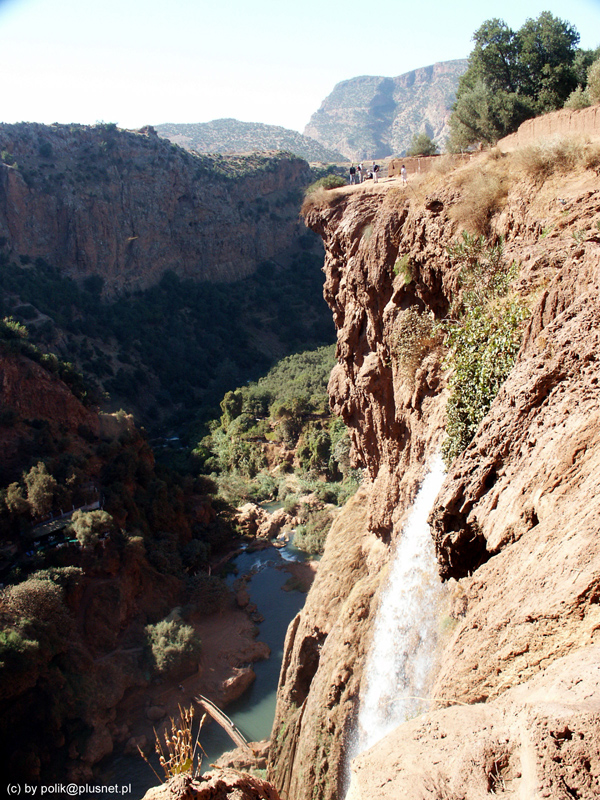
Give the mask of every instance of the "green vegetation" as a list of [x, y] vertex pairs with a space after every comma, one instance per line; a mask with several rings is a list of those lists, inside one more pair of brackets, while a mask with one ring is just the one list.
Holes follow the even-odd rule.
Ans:
[[330, 515], [327, 510], [323, 509], [314, 513], [306, 524], [298, 526], [294, 539], [295, 546], [304, 551], [310, 554], [319, 554], [323, 552], [327, 535], [330, 529], [332, 520]]
[[[586, 80], [581, 82], [573, 92], [569, 96], [565, 102], [564, 107], [575, 110], [585, 108], [600, 103], [600, 58], [597, 58], [589, 67], [586, 74]], [[600, 48], [595, 51], [590, 51], [597, 57], [600, 53]]]
[[[221, 403], [222, 417], [210, 425], [211, 434], [203, 439], [194, 452], [204, 471], [212, 474], [223, 497], [230, 503], [276, 499], [284, 501], [287, 513], [306, 515], [308, 532], [312, 538], [311, 517], [315, 513], [301, 502], [302, 495], [314, 494], [321, 503], [341, 504], [357, 490], [358, 474], [350, 465], [350, 441], [346, 427], [339, 418], [332, 417], [328, 409], [327, 382], [335, 362], [334, 347], [330, 346], [284, 358], [264, 377], [257, 382], [226, 393]], [[320, 515], [318, 527], [323, 544], [324, 517]], [[327, 513], [327, 530], [331, 521]]]
[[305, 195], [307, 196], [312, 194], [320, 189], [328, 190], [341, 187], [347, 185], [347, 180], [340, 175], [334, 174], [329, 174], [313, 182], [306, 190]]
[[[68, 385], [73, 393], [86, 405], [92, 405], [98, 398], [91, 386], [75, 368], [72, 363], [64, 362], [52, 353], [44, 353], [41, 348], [29, 341], [29, 330], [13, 317], [4, 317], [0, 322], [0, 348], [5, 352], [24, 355], [38, 363], [49, 372], [56, 375]], [[0, 287], [2, 284], [2, 260], [0, 256]]]
[[337, 162], [347, 160], [335, 150], [325, 148], [318, 142], [295, 131], [281, 127], [257, 123], [243, 122], [233, 119], [219, 119], [207, 123], [187, 124], [162, 124], [157, 126], [158, 133], [187, 149], [198, 153], [223, 154], [274, 151], [287, 151], [310, 162]]
[[[98, 401], [105, 391], [112, 398], [113, 406], [135, 410], [137, 417], [151, 429], [169, 422], [180, 427], [196, 415], [207, 420], [225, 391], [263, 374], [275, 358], [293, 350], [327, 344], [334, 338], [331, 317], [322, 298], [321, 256], [311, 251], [312, 240], [307, 233], [305, 247], [285, 266], [265, 261], [254, 274], [243, 280], [226, 284], [197, 283], [168, 272], [157, 286], [110, 301], [101, 298], [102, 279], [92, 276], [81, 287], [39, 258], [25, 267], [0, 254], [0, 311], [14, 316], [0, 324], [0, 345], [23, 352], [66, 380], [84, 401]], [[71, 363], [67, 365], [52, 354], [43, 354], [40, 348], [54, 348], [59, 340], [74, 364], [86, 375], [86, 385]], [[28, 329], [23, 328], [27, 316]]]
[[407, 156], [431, 156], [437, 154], [438, 150], [438, 146], [426, 133], [422, 132], [413, 136], [410, 146], [407, 151]]
[[82, 547], [92, 547], [98, 543], [101, 536], [114, 530], [115, 526], [113, 518], [106, 511], [98, 510], [87, 512], [77, 510], [72, 514], [71, 521], [70, 530]]
[[155, 624], [146, 626], [146, 631], [148, 643], [148, 656], [151, 664], [156, 673], [163, 674], [176, 670], [187, 660], [197, 658], [201, 649], [201, 643], [193, 628], [175, 619], [171, 620], [165, 619]]
[[483, 238], [463, 233], [462, 239], [448, 249], [453, 263], [462, 267], [460, 276], [462, 292], [451, 315], [457, 320], [446, 323], [448, 354], [447, 363], [452, 370], [450, 381], [451, 394], [447, 408], [447, 436], [442, 449], [445, 462], [448, 466], [468, 445], [513, 365], [520, 346], [523, 321], [530, 315], [527, 306], [517, 297], [511, 296], [509, 288], [517, 273], [517, 265], [505, 266], [501, 242], [491, 245]]
[[393, 268], [393, 272], [396, 277], [401, 276], [405, 286], [408, 285], [413, 281], [412, 265], [409, 253], [402, 256], [398, 256]]
[[413, 306], [397, 314], [391, 339], [392, 353], [397, 365], [398, 372], [409, 385], [413, 385], [416, 371], [428, 350], [433, 347], [438, 337], [438, 332], [434, 322], [429, 315], [419, 310], [418, 306]]
[[461, 77], [450, 122], [451, 131], [450, 148], [456, 152], [476, 142], [494, 143], [500, 138], [514, 131], [526, 119], [560, 108], [577, 86], [585, 66], [593, 60], [594, 51], [578, 51], [579, 35], [573, 26], [545, 11], [536, 19], [528, 19], [518, 31], [514, 31], [502, 20], [496, 18], [486, 21], [473, 35], [475, 46], [470, 56], [466, 73]]

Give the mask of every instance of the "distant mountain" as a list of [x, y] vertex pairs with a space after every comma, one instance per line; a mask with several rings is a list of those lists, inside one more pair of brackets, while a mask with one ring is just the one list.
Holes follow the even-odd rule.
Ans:
[[371, 76], [357, 77], [337, 84], [307, 125], [303, 134], [316, 140], [326, 147], [337, 150], [348, 158], [355, 161], [404, 154], [415, 133], [424, 132], [442, 146], [449, 132], [447, 122], [460, 77], [466, 71], [467, 59], [439, 63], [412, 71], [394, 78]]
[[159, 134], [186, 149], [204, 153], [235, 154], [272, 151], [287, 151], [310, 162], [332, 163], [346, 160], [345, 156], [333, 149], [325, 147], [317, 141], [290, 129], [259, 123], [250, 123], [228, 118], [215, 120], [206, 123], [174, 124], [167, 123], [155, 126]]

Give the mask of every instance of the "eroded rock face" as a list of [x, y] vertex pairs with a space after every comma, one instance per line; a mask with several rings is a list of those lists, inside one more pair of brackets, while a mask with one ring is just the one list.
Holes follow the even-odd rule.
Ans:
[[193, 780], [190, 775], [184, 775], [176, 776], [161, 786], [150, 789], [144, 796], [144, 800], [280, 800], [280, 796], [274, 787], [269, 783], [249, 774], [232, 769], [219, 769], [205, 774]]
[[[290, 626], [286, 641], [269, 762], [269, 777], [286, 798], [339, 797], [343, 780], [345, 748], [351, 735], [363, 668], [370, 641], [379, 588], [383, 582], [391, 543], [403, 526], [409, 506], [425, 473], [425, 463], [439, 448], [446, 388], [437, 347], [433, 347], [411, 380], [406, 380], [391, 352], [395, 316], [405, 307], [422, 302], [414, 292], [407, 293], [393, 270], [409, 211], [401, 197], [362, 195], [309, 216], [309, 223], [323, 235], [326, 243], [325, 294], [338, 328], [338, 363], [328, 384], [332, 404], [350, 427], [356, 462], [365, 467], [366, 484], [334, 521], [316, 579], [303, 610]], [[422, 290], [429, 294], [438, 279], [428, 271]]]
[[[440, 796], [475, 798], [516, 785], [524, 796], [597, 797], [598, 711], [593, 700], [600, 583], [598, 487], [600, 319], [600, 192], [595, 174], [583, 172], [538, 183], [514, 179], [502, 212], [491, 222], [496, 234], [504, 237], [506, 258], [521, 265], [516, 291], [527, 297], [532, 309], [516, 364], [469, 447], [452, 466], [430, 518], [443, 577], [454, 578], [450, 627], [433, 696], [470, 705], [435, 711], [407, 724], [355, 763], [357, 797]], [[401, 311], [413, 305], [443, 318], [459, 283], [446, 249], [461, 232], [453, 211], [461, 196], [450, 182], [420, 201], [392, 189], [341, 191], [308, 213], [308, 222], [326, 243], [326, 294], [338, 331], [338, 361], [329, 385], [332, 403], [351, 429], [356, 462], [365, 466], [367, 482], [353, 501], [334, 524], [318, 576], [305, 607], [288, 632], [270, 760], [270, 776], [287, 800], [308, 800], [315, 785], [321, 798], [342, 796], [342, 758], [353, 719], [378, 596], [389, 557], [389, 545], [399, 534], [426, 462], [441, 441], [446, 391], [440, 348], [432, 346], [411, 382], [403, 376], [394, 353], [394, 322]], [[394, 262], [408, 254], [412, 279], [394, 275]], [[424, 762], [442, 764], [438, 772], [422, 767]], [[588, 690], [570, 695], [579, 680]]]
[[596, 645], [557, 660], [538, 676], [508, 691], [494, 702], [459, 706], [428, 713], [403, 725], [353, 762], [351, 785], [345, 800], [357, 800], [368, 797], [374, 800], [387, 800], [392, 797], [420, 800], [425, 797], [445, 797], [472, 800], [488, 796], [578, 798], [592, 800], [600, 795], [600, 648]]
[[261, 261], [283, 255], [304, 231], [296, 213], [301, 190], [309, 181], [308, 165], [302, 159], [257, 157], [259, 164], [232, 180], [221, 160], [191, 155], [147, 130], [134, 133], [104, 127], [25, 124], [0, 126], [0, 149], [8, 154], [0, 165], [0, 236], [14, 253], [41, 258], [77, 280], [94, 274], [103, 277], [107, 293], [146, 288], [158, 282], [166, 270], [172, 270], [181, 277], [213, 281], [233, 281], [252, 273]]

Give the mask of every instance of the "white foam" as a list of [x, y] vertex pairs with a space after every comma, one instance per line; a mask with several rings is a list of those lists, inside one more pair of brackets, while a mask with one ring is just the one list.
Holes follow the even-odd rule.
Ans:
[[433, 542], [427, 519], [445, 476], [442, 458], [437, 456], [417, 495], [394, 555], [386, 585], [383, 590], [375, 624], [374, 638], [365, 669], [366, 684], [361, 692], [357, 729], [352, 753], [347, 754], [352, 758], [369, 748], [401, 723], [427, 710], [429, 683], [438, 642], [440, 607], [444, 591], [439, 577]]

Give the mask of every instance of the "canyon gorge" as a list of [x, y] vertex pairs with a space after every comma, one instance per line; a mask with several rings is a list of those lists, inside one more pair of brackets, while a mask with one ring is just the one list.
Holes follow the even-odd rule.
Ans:
[[[427, 173], [352, 187], [316, 192], [305, 199], [303, 218], [325, 246], [324, 293], [337, 333], [337, 361], [329, 380], [330, 405], [350, 430], [353, 465], [364, 473], [361, 486], [336, 517], [305, 604], [290, 624], [284, 646], [266, 776], [244, 779], [231, 771], [195, 782], [177, 780], [180, 797], [252, 796], [286, 800], [475, 799], [491, 796], [590, 800], [600, 794], [600, 548], [599, 540], [600, 156], [599, 145], [573, 139], [473, 154], [468, 164], [438, 158]], [[0, 361], [2, 469], [6, 489], [39, 453], [70, 477], [103, 484], [108, 510], [127, 537], [109, 536], [82, 554], [82, 572], [61, 572], [59, 635], [45, 639], [30, 673], [11, 663], [3, 691], [4, 745], [10, 753], [11, 735], [26, 740], [29, 719], [35, 719], [39, 735], [14, 763], [35, 777], [55, 759], [74, 780], [88, 779], [96, 762], [132, 734], [116, 707], [151, 682], [138, 658], [141, 630], [186, 603], [190, 586], [184, 573], [192, 549], [203, 571], [228, 550], [228, 539], [205, 476], [175, 479], [162, 470], [129, 414], [99, 412], [86, 394], [75, 394], [41, 356], [14, 344], [19, 326], [13, 322]], [[305, 162], [286, 156], [255, 158], [248, 173], [235, 177], [240, 161], [193, 156], [157, 138], [153, 131], [75, 130], [34, 126], [16, 132], [1, 125], [0, 233], [2, 246], [23, 274], [52, 265], [79, 284], [99, 275], [105, 299], [160, 288], [165, 271], [180, 279], [231, 284], [257, 273], [267, 285], [281, 262], [311, 248], [295, 212], [309, 173]], [[406, 635], [409, 660], [427, 638], [427, 675], [392, 701], [417, 700], [379, 741], [368, 718], [359, 719], [373, 657], [386, 672], [384, 649], [373, 649], [378, 621], [391, 593], [397, 596], [416, 575], [415, 588], [435, 612], [427, 623], [416, 620]], [[447, 449], [459, 369], [452, 359], [452, 333], [468, 315], [468, 296], [491, 288], [502, 283], [504, 294], [487, 294], [485, 304], [499, 346], [485, 355], [491, 375], [509, 345], [514, 351], [495, 397], [475, 425], [465, 446]], [[413, 548], [431, 556], [392, 582], [394, 559], [409, 538], [413, 505], [433, 469], [438, 480], [422, 513], [425, 536]], [[243, 610], [228, 608], [248, 645], [228, 664], [234, 678], [265, 654]], [[98, 173], [92, 186], [67, 155], [73, 138]], [[88, 677], [82, 703], [69, 661]], [[506, 334], [497, 320], [510, 308], [515, 326]], [[16, 537], [22, 535], [13, 511], [2, 523]], [[128, 351], [113, 350], [113, 367], [127, 365]], [[5, 312], [24, 307], [7, 289]], [[356, 745], [360, 724], [368, 728], [362, 749]], [[443, 583], [433, 588], [426, 570], [437, 572]], [[203, 664], [207, 687], [214, 663]], [[395, 618], [413, 615], [406, 603]]]

